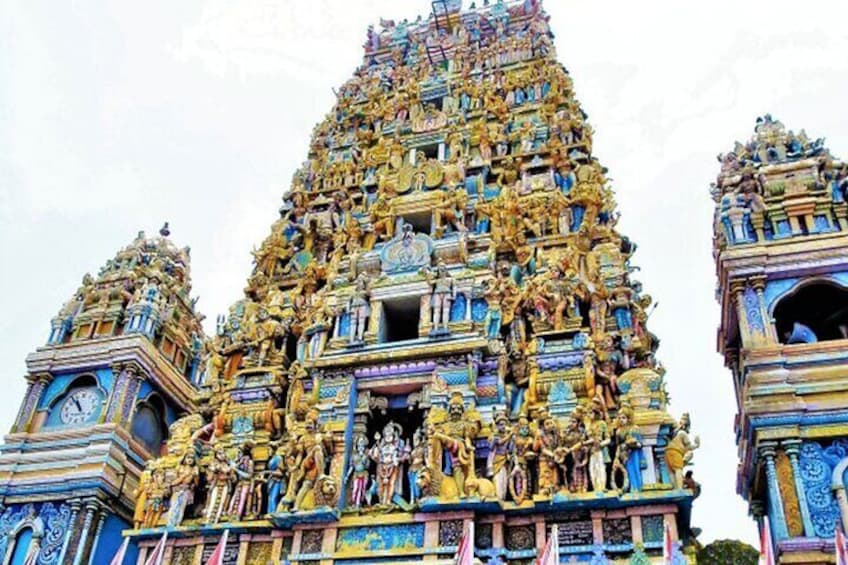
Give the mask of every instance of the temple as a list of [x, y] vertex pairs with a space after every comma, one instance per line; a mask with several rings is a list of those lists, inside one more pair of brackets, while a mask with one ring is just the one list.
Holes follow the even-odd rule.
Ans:
[[[691, 506], [700, 489], [687, 468], [698, 445], [686, 413], [676, 419], [668, 411], [664, 369], [656, 357], [659, 340], [646, 328], [653, 300], [632, 277], [635, 244], [615, 230], [618, 216], [605, 169], [592, 154], [592, 134], [565, 68], [557, 62], [547, 16], [537, 0], [487, 2], [462, 12], [457, 0], [437, 0], [429, 17], [368, 28], [362, 64], [339, 90], [336, 104], [314, 131], [305, 162], [295, 175], [268, 236], [253, 252], [255, 262], [242, 297], [218, 318], [213, 336], [204, 335], [189, 292], [188, 251], [173, 246], [165, 228], [157, 239], [140, 236], [84, 284], [52, 322], [49, 341], [28, 358], [30, 389], [0, 456], [0, 489], [5, 507], [0, 522], [0, 554], [16, 565], [37, 551], [37, 563], [107, 563], [124, 536], [131, 541], [127, 562], [143, 563], [165, 538], [164, 564], [203, 564], [226, 529], [230, 534], [225, 563], [326, 565], [452, 563], [466, 523], [474, 522], [474, 555], [486, 564], [532, 564], [556, 523], [563, 562], [648, 564], [662, 561], [664, 532], [673, 539], [672, 562], [692, 563]], [[819, 219], [831, 203], [810, 193], [808, 216], [788, 215], [787, 244], [839, 229], [835, 218]], [[807, 357], [821, 359], [821, 344], [799, 346]], [[745, 243], [763, 233], [761, 229], [739, 231]], [[784, 283], [782, 293], [807, 296]], [[784, 235], [776, 220], [771, 239]], [[814, 443], [819, 454], [835, 447]]]
[[717, 344], [733, 377], [739, 413], [736, 422], [739, 462], [737, 489], [759, 522], [768, 515], [776, 555], [780, 563], [832, 563], [834, 529], [848, 517], [844, 472], [848, 464], [848, 393], [846, 345], [848, 337], [848, 209], [846, 202], [848, 167], [825, 150], [823, 139], [809, 139], [804, 131], [787, 131], [782, 123], [767, 115], [757, 120], [753, 138], [719, 157], [721, 170], [711, 192], [716, 203], [714, 251], [718, 277], [718, 298], [722, 311]]

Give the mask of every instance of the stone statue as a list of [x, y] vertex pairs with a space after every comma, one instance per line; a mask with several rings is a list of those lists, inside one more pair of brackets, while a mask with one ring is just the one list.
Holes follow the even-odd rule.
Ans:
[[383, 506], [389, 506], [393, 503], [395, 496], [401, 496], [401, 465], [406, 456], [404, 443], [401, 437], [402, 428], [394, 422], [390, 422], [385, 425], [383, 433], [377, 432], [374, 438], [375, 444], [371, 447], [370, 456], [377, 464], [377, 490], [379, 503]]
[[688, 413], [684, 413], [675, 429], [671, 438], [666, 448], [665, 459], [672, 478], [674, 488], [683, 488], [684, 482], [683, 468], [690, 463], [694, 450], [700, 447], [700, 440], [697, 435], [692, 441], [689, 436], [690, 426], [690, 418]]
[[434, 273], [430, 268], [421, 269], [432, 289], [432, 293], [430, 303], [432, 314], [432, 319], [433, 333], [448, 333], [449, 329], [450, 315], [451, 307], [456, 296], [456, 292], [454, 280], [443, 261], [439, 261]]

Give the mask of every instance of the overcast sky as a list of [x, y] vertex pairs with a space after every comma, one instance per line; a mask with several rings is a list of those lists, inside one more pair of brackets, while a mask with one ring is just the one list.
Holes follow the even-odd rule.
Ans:
[[[240, 296], [251, 265], [250, 249], [265, 237], [295, 168], [305, 159], [311, 129], [333, 105], [332, 88], [341, 85], [359, 63], [367, 25], [383, 18], [411, 18], [430, 11], [429, 0], [259, 0], [253, 1], [193, 0], [140, 2], [0, 0], [0, 357], [3, 361], [0, 429], [9, 429], [24, 393], [25, 355], [46, 341], [50, 319], [76, 289], [85, 271], [95, 271], [141, 229], [153, 234], [168, 219], [176, 243], [191, 245], [194, 288], [209, 322]], [[657, 0], [651, 2], [546, 0], [560, 59], [573, 75], [576, 92], [595, 129], [594, 153], [610, 170], [622, 217], [619, 228], [640, 244], [634, 262], [643, 268], [638, 277], [659, 305], [649, 324], [659, 338], [675, 415], [687, 410], [702, 441], [694, 470], [705, 494], [695, 504], [693, 524], [704, 529], [701, 539], [742, 538], [754, 544], [755, 530], [735, 489], [736, 455], [732, 425], [736, 409], [730, 377], [715, 350], [717, 311], [711, 244], [712, 203], [707, 191], [719, 168], [715, 156], [751, 134], [756, 116], [769, 111], [792, 129], [805, 128], [811, 137], [825, 136], [835, 155], [848, 155], [848, 114], [844, 111], [848, 82], [848, 3], [826, 1], [804, 9], [797, 2], [717, 0], [703, 3]]]

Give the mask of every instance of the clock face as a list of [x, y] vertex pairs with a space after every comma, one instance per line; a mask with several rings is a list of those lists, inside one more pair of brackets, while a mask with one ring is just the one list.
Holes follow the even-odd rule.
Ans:
[[60, 416], [62, 423], [67, 424], [79, 424], [87, 421], [99, 410], [101, 401], [100, 396], [94, 388], [78, 389], [71, 393], [63, 402], [61, 407]]

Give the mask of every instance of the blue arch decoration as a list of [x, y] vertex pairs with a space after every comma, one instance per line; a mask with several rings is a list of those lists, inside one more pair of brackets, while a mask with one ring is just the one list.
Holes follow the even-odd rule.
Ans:
[[842, 289], [848, 290], [848, 272], [840, 272], [822, 276], [817, 276], [806, 278], [791, 278], [768, 281], [764, 292], [764, 296], [767, 310], [770, 316], [772, 316], [777, 305], [782, 299], [795, 293], [805, 286], [816, 283], [833, 284]]
[[802, 443], [799, 455], [799, 463], [801, 474], [804, 484], [804, 492], [807, 502], [814, 531], [817, 537], [828, 539], [832, 537], [835, 525], [839, 519], [840, 513], [838, 504], [831, 487], [833, 472], [841, 460], [848, 456], [848, 440], [840, 439], [835, 441], [828, 447], [824, 448], [819, 443], [812, 441], [806, 441]]

